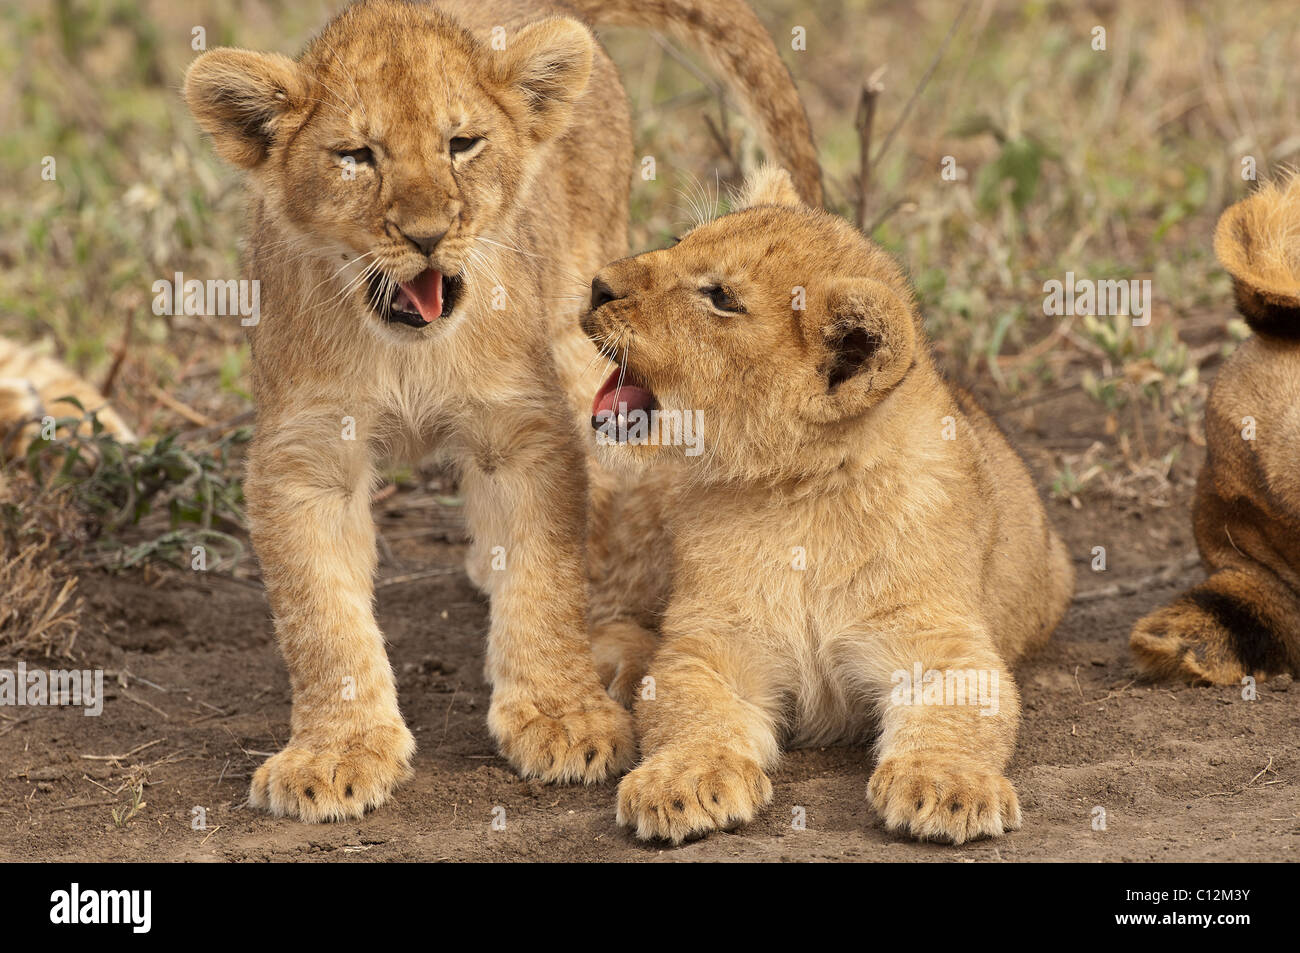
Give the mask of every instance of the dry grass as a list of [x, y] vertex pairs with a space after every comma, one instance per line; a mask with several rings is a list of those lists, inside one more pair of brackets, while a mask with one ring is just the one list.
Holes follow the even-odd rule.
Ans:
[[77, 510], [69, 503], [69, 490], [42, 490], [21, 471], [0, 479], [0, 653], [7, 655], [36, 654], [48, 657], [71, 657], [80, 622], [81, 602], [76, 596], [77, 579], [69, 548], [70, 542], [85, 537]]

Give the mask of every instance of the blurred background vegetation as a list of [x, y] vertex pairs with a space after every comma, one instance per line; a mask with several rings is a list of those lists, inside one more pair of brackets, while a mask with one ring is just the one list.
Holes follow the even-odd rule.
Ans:
[[[1223, 208], [1249, 191], [1242, 160], [1252, 156], [1262, 179], [1300, 158], [1300, 20], [1293, 0], [1199, 0], [1106, 2], [979, 0], [753, 0], [805, 97], [824, 163], [829, 207], [852, 218], [858, 212], [861, 133], [855, 121], [865, 83], [878, 80], [864, 220], [877, 240], [896, 253], [913, 275], [942, 364], [954, 378], [976, 389], [1014, 432], [1040, 438], [1031, 454], [1056, 496], [1080, 506], [1090, 492], [1117, 492], [1135, 478], [1151, 493], [1194, 474], [1206, 374], [1234, 343], [1229, 282], [1211, 255], [1212, 226]], [[226, 440], [250, 408], [247, 349], [235, 319], [152, 315], [152, 282], [179, 272], [202, 278], [237, 275], [243, 199], [238, 176], [217, 161], [185, 112], [178, 90], [200, 26], [208, 48], [229, 44], [294, 54], [340, 4], [318, 0], [245, 0], [203, 3], [150, 0], [16, 0], [0, 8], [0, 333], [59, 355], [109, 394], [149, 447], [166, 436]], [[755, 158], [752, 136], [726, 106], [694, 55], [639, 34], [610, 31], [603, 38], [622, 71], [637, 122], [637, 154], [657, 156], [657, 181], [634, 179], [632, 247], [653, 247], [681, 228], [698, 182], [723, 192]], [[1151, 279], [1156, 302], [1150, 327], [1134, 329], [1126, 317], [1052, 319], [1043, 315], [1043, 282], [1069, 271], [1081, 277]], [[1092, 420], [1082, 436], [1068, 432], [1066, 416]], [[790, 48], [794, 28], [806, 30], [806, 51]], [[40, 176], [47, 155], [57, 162], [55, 182]], [[1097, 26], [1106, 30], [1106, 50], [1093, 49]], [[941, 175], [947, 156], [956, 179]]]

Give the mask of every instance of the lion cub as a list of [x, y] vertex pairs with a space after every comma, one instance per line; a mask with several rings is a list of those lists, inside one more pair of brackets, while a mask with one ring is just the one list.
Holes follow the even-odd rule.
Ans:
[[[29, 443], [39, 435], [41, 418], [48, 416], [54, 418], [81, 417], [85, 411], [95, 411], [102, 428], [124, 442], [134, 443], [137, 437], [97, 389], [56, 359], [7, 339], [0, 338], [0, 461], [21, 455]], [[67, 397], [77, 398], [84, 410], [67, 401]], [[84, 433], [90, 433], [89, 424], [78, 427]]]
[[1207, 458], [1198, 480], [1193, 517], [1195, 536], [1210, 577], [1170, 604], [1137, 621], [1130, 643], [1140, 667], [1151, 676], [1233, 685], [1247, 675], [1300, 674], [1300, 462], [1296, 449], [1300, 442], [1300, 176], [1293, 176], [1285, 186], [1269, 185], [1227, 210], [1220, 219], [1214, 242], [1217, 257], [1233, 277], [1238, 309], [1255, 334], [1236, 350], [1217, 376], [1206, 409]]
[[[895, 262], [845, 221], [801, 204], [785, 171], [767, 168], [749, 180], [739, 211], [696, 228], [673, 247], [613, 263], [597, 274], [583, 330], [626, 360], [596, 396], [593, 425], [604, 430], [607, 459], [673, 458], [677, 468], [663, 504], [673, 539], [671, 596], [637, 709], [643, 760], [619, 785], [617, 817], [641, 837], [674, 841], [747, 821], [773, 797], [767, 774], [783, 746], [828, 744], [876, 733], [878, 758], [867, 794], [889, 828], [956, 843], [1018, 827], [1022, 817], [1015, 792], [1003, 773], [1015, 742], [1020, 707], [1008, 664], [1044, 642], [1067, 608], [1074, 580], [1069, 555], [1049, 525], [1026, 468], [972, 399], [944, 384], [928, 352], [912, 292]], [[637, 434], [677, 435], [676, 415], [698, 421], [702, 453], [674, 452]]]

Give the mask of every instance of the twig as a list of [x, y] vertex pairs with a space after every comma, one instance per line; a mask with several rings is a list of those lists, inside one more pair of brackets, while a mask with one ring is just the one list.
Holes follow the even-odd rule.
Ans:
[[711, 114], [705, 113], [703, 118], [710, 133], [723, 157], [734, 171], [740, 166], [735, 157], [731, 143], [723, 131], [714, 120]]
[[0, 736], [7, 734], [15, 728], [31, 720], [36, 716], [27, 716], [22, 718], [14, 720], [13, 722], [4, 726], [0, 731]]
[[866, 225], [871, 165], [870, 152], [873, 126], [878, 98], [884, 87], [881, 81], [885, 67], [881, 66], [872, 74], [862, 88], [855, 124], [859, 140], [859, 169], [858, 198], [855, 216], [855, 221], [860, 230]]
[[377, 581], [374, 585], [376, 589], [429, 578], [454, 574], [461, 570], [450, 568], [438, 568], [402, 574]]
[[116, 806], [116, 801], [94, 801], [76, 802], [50, 808], [50, 813], [93, 807], [112, 806]]
[[725, 98], [726, 94], [724, 87], [708, 74], [703, 71], [681, 52], [665, 37], [654, 31], [651, 35], [657, 44], [696, 79], [718, 97]]
[[[1135, 683], [1136, 679], [1134, 679], [1117, 689], [1113, 690], [1103, 697], [1091, 701], [1087, 704], [1095, 704], [1109, 700], [1114, 697], [1118, 697], [1131, 686]], [[1076, 680], [1077, 678], [1077, 668], [1076, 670]]]
[[867, 235], [871, 235], [899, 209], [909, 202], [908, 198], [904, 197], [893, 202], [875, 219], [871, 222], [869, 226], [863, 229], [863, 233]]
[[153, 384], [149, 390], [154, 399], [188, 421], [200, 427], [207, 428], [215, 427], [216, 423], [210, 418], [200, 413], [172, 396], [157, 386]]
[[1177, 561], [1167, 565], [1157, 572], [1130, 582], [1118, 583], [1100, 587], [1076, 594], [1073, 602], [1086, 602], [1120, 596], [1130, 596], [1146, 589], [1164, 585], [1172, 581], [1181, 573], [1199, 564], [1200, 556], [1195, 552], [1189, 552]]
[[971, 0], [965, 0], [950, 28], [923, 77], [906, 104], [899, 118], [886, 136], [879, 151], [871, 162], [872, 167], [878, 164], [894, 138], [907, 119], [920, 94], [928, 84], [944, 55], [959, 26], [964, 19], [971, 5]]
[[[1265, 767], [1252, 778], [1247, 784], [1236, 790], [1232, 791], [1214, 792], [1199, 796], [1197, 800], [1220, 796], [1232, 797], [1244, 792], [1266, 773], [1272, 770], [1273, 759], [1270, 754], [1268, 762]], [[1276, 781], [1270, 781], [1264, 782], [1264, 786], [1282, 782], [1280, 778]]]
[[1268, 762], [1264, 768], [1254, 776], [1248, 784], [1252, 784], [1267, 772], [1272, 770], [1273, 758], [1270, 754]]
[[252, 409], [241, 413], [224, 422], [212, 424], [181, 432], [179, 439], [186, 441], [206, 437], [212, 434], [224, 433], [255, 420], [256, 414]]
[[81, 755], [81, 759], [110, 762], [115, 761], [120, 762], [166, 740], [164, 737], [153, 741], [140, 745], [121, 755]]
[[125, 689], [121, 689], [122, 696], [128, 700], [141, 706], [149, 709], [166, 719], [170, 718], [169, 714], [151, 703], [140, 698], [134, 695]]
[[126, 324], [112, 364], [100, 388], [100, 392], [107, 398], [111, 397], [118, 377], [129, 349], [135, 321], [135, 309], [128, 309]]
[[1065, 396], [1082, 389], [1082, 383], [1076, 383], [1071, 385], [1055, 388], [992, 410], [993, 416], [999, 416], [1017, 411]]

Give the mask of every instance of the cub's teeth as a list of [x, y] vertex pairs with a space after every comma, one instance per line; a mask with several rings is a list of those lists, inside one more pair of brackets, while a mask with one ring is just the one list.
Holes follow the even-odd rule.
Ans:
[[399, 288], [393, 299], [392, 306], [394, 310], [410, 313], [416, 313], [417, 310], [409, 295], [404, 290]]

